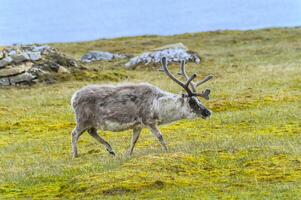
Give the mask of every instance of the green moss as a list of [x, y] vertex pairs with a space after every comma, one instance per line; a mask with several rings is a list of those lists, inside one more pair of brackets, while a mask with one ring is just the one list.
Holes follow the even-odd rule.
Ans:
[[235, 111], [245, 109], [250, 109], [259, 107], [266, 106], [277, 103], [280, 104], [284, 102], [296, 102], [301, 100], [301, 96], [281, 96], [277, 95], [260, 97], [260, 98], [255, 97], [255, 98], [248, 95], [249, 96], [240, 97], [231, 99], [227, 98], [221, 98], [213, 100], [214, 101], [209, 102], [208, 107], [214, 111], [216, 112], [225, 111]]
[[114, 81], [114, 82], [126, 79], [128, 76], [125, 70], [117, 70], [119, 71], [113, 70], [104, 70], [106, 71], [94, 72], [86, 71], [80, 72], [76, 72], [74, 75], [74, 79], [77, 80], [93, 80], [110, 81]]
[[116, 70], [105, 70], [88, 69], [84, 70], [77, 70], [71, 73], [67, 73], [55, 74], [50, 75], [52, 76], [46, 75], [40, 78], [41, 82], [45, 81], [54, 80], [55, 82], [66, 81], [110, 81], [115, 82], [123, 80], [129, 78], [129, 76], [125, 70], [120, 70], [122, 69]]

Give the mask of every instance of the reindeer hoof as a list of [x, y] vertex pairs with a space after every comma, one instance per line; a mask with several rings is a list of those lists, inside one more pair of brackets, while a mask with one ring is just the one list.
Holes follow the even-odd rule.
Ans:
[[72, 152], [71, 156], [73, 159], [78, 157], [78, 155], [79, 154], [75, 153]]
[[132, 156], [132, 152], [131, 151], [127, 151], [124, 155], [125, 157], [130, 158]]

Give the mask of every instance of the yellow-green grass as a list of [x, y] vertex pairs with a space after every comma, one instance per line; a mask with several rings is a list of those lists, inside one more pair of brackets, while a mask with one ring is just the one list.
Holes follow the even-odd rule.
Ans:
[[[141, 82], [149, 82], [171, 92], [180, 93], [180, 88], [153, 67], [141, 67], [136, 70], [127, 71], [122, 68], [126, 60], [107, 62], [97, 62], [86, 67], [100, 70], [95, 72], [91, 71], [84, 72], [84, 79], [77, 73], [74, 79], [51, 85], [36, 85], [32, 87], [0, 89], [0, 199], [139, 199], [143, 198], [152, 199], [300, 199], [301, 189], [301, 47], [301, 28], [292, 29], [270, 29], [251, 31], [229, 31], [186, 34], [166, 37], [156, 36], [131, 37], [80, 43], [52, 44], [68, 54], [77, 58], [88, 50], [102, 50], [135, 55], [165, 44], [181, 42], [200, 54], [203, 59], [201, 65], [187, 64], [188, 72], [197, 72], [201, 77], [209, 73], [215, 74], [215, 79], [205, 85], [212, 90], [211, 100], [202, 102], [214, 112], [210, 120], [184, 120], [160, 128], [169, 147], [169, 152], [163, 152], [159, 144], [148, 131], [144, 130], [131, 158], [123, 156], [131, 140], [131, 131], [116, 133], [99, 131], [101, 135], [111, 143], [118, 156], [110, 157], [103, 147], [86, 134], [81, 137], [78, 144], [80, 157], [76, 159], [71, 159], [70, 149], [70, 133], [74, 126], [74, 118], [69, 102], [73, 92], [83, 86], [92, 83]], [[179, 68], [174, 65], [170, 68], [175, 74]]]

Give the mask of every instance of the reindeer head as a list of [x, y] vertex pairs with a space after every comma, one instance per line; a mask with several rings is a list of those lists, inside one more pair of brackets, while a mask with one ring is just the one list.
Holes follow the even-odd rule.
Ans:
[[195, 79], [197, 75], [195, 73], [191, 76], [189, 77], [186, 72], [185, 67], [185, 61], [181, 61], [180, 70], [181, 71], [177, 74], [184, 76], [184, 77], [187, 81], [188, 82], [184, 83], [177, 79], [174, 75], [170, 73], [167, 67], [167, 60], [164, 56], [161, 61], [162, 63], [162, 71], [164, 71], [166, 75], [183, 88], [186, 92], [187, 93], [182, 95], [184, 105], [182, 106], [186, 106], [189, 111], [190, 113], [191, 111], [191, 116], [206, 118], [210, 117], [211, 113], [211, 111], [209, 110], [203, 105], [202, 104], [197, 97], [202, 97], [207, 100], [209, 100], [210, 89], [207, 89], [201, 93], [197, 93], [196, 90], [197, 87], [202, 84], [214, 77], [211, 75], [206, 76], [204, 79], [196, 83], [193, 82], [193, 79]]

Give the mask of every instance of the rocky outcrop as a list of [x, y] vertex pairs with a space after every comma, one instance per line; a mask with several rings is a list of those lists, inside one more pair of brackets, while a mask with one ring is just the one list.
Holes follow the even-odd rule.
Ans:
[[180, 60], [185, 60], [185, 62], [189, 62], [200, 63], [200, 58], [198, 54], [194, 52], [190, 51], [188, 51], [186, 47], [181, 43], [176, 43], [178, 44], [172, 44], [161, 47], [154, 49], [154, 51], [142, 53], [142, 54], [138, 56], [131, 59], [130, 60], [130, 61], [125, 64], [125, 68], [132, 69], [142, 64], [147, 65], [151, 64], [158, 65], [160, 64], [162, 57], [166, 57], [168, 62], [173, 62], [178, 63], [182, 61]]
[[27, 71], [32, 68], [33, 64], [34, 63], [28, 62], [24, 62], [19, 65], [15, 66], [7, 66], [4, 68], [0, 70], [0, 77], [5, 77], [19, 74], [24, 72]]
[[65, 73], [69, 73], [78, 67], [78, 62], [62, 53], [58, 49], [45, 45], [43, 46], [31, 45], [29, 46], [15, 46], [4, 49], [0, 52], [0, 86], [6, 86], [22, 84], [32, 84], [41, 81], [45, 81], [44, 74], [49, 78], [56, 76], [56, 74]]
[[128, 57], [126, 55], [116, 54], [108, 52], [96, 51], [92, 51], [88, 53], [81, 57], [81, 61], [87, 63], [89, 63], [93, 61], [99, 61], [101, 60], [110, 61], [114, 59], [123, 59]]

